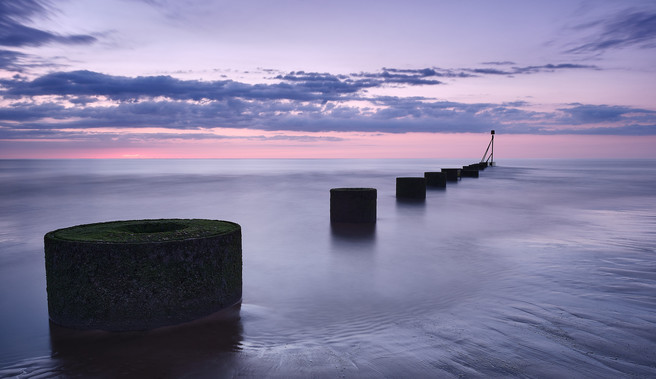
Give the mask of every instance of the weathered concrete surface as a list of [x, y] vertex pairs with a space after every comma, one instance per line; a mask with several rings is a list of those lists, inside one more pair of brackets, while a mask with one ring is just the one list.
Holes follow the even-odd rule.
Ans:
[[131, 330], [142, 330], [191, 321], [240, 302], [242, 294], [242, 262], [241, 227], [233, 222], [210, 220], [171, 220], [141, 220], [83, 225], [54, 231], [46, 234], [44, 238], [49, 317], [56, 324], [76, 329]]

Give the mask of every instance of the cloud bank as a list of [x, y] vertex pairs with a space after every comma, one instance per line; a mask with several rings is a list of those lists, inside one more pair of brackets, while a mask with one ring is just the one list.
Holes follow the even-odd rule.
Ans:
[[[441, 133], [484, 132], [494, 128], [503, 133], [572, 134], [656, 134], [656, 112], [640, 108], [575, 103], [565, 105], [552, 111], [535, 111], [528, 102], [492, 103], [464, 103], [417, 97], [372, 96], [368, 90], [389, 86], [443, 85], [439, 78], [457, 78], [471, 80], [483, 75], [501, 75], [497, 71], [478, 70], [404, 69], [384, 68], [379, 72], [344, 75], [298, 71], [278, 74], [274, 83], [249, 84], [231, 80], [208, 81], [176, 79], [170, 76], [145, 76], [135, 77], [115, 76], [89, 71], [55, 72], [30, 80], [20, 77], [0, 80], [0, 94], [4, 100], [0, 110], [0, 139], [43, 138], [62, 138], [76, 130], [80, 131], [104, 128], [162, 128], [192, 131], [216, 128], [233, 128], [275, 131], [326, 132], [331, 131], [385, 132], [390, 133], [421, 132]], [[514, 65], [508, 70], [502, 69], [504, 75], [517, 75], [560, 70], [593, 69], [597, 67], [567, 63], [520, 67]]]

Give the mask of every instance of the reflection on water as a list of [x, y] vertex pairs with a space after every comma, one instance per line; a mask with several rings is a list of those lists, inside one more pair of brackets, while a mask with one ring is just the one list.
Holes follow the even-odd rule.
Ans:
[[[425, 202], [398, 201], [395, 195], [395, 177], [415, 175], [470, 162], [419, 160], [233, 160], [147, 161], [0, 161], [0, 361], [0, 377], [39, 377], [58, 376], [97, 377], [133, 376], [188, 377], [462, 377], [514, 376], [525, 377], [656, 377], [656, 226], [656, 166], [653, 161], [515, 161], [485, 170], [478, 178], [464, 178], [442, 190], [427, 190]], [[147, 218], [203, 218], [231, 220], [243, 226], [244, 283], [242, 308], [230, 318], [142, 333], [71, 332], [48, 324], [42, 235], [51, 230], [91, 222]], [[370, 187], [378, 190], [377, 223], [355, 227], [329, 223], [329, 189], [339, 187]]]
[[376, 223], [331, 223], [331, 228], [332, 236], [334, 241], [343, 240], [368, 240], [375, 241]]
[[238, 352], [241, 348], [243, 328], [239, 316], [239, 305], [233, 307], [201, 320], [183, 325], [142, 332], [124, 332], [78, 331], [60, 327], [50, 322], [50, 335], [53, 370], [67, 375], [81, 377], [178, 377], [188, 375], [189, 367], [202, 368], [207, 360], [229, 366], [232, 352]]

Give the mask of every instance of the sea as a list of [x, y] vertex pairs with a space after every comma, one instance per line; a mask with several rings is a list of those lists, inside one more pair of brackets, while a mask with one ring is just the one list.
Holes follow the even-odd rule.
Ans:
[[[539, 378], [656, 378], [656, 160], [499, 160], [476, 178], [463, 178], [442, 189], [428, 189], [425, 201], [397, 200], [395, 178], [421, 176], [428, 172], [475, 163], [476, 159], [270, 159], [211, 160], [0, 160], [0, 378], [38, 378], [61, 377], [90, 378], [138, 377], [179, 378], [477, 378], [500, 377]], [[241, 225], [243, 242], [243, 300], [238, 305], [204, 321], [142, 332], [75, 331], [48, 322], [43, 235], [55, 229], [94, 222], [164, 218], [198, 218], [233, 221]], [[330, 222], [330, 189], [344, 187], [377, 188], [377, 219], [373, 228], [338, 227]]]

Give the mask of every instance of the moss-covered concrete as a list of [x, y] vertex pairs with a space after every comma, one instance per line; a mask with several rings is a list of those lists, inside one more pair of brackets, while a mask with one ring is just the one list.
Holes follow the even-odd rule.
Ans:
[[118, 221], [81, 225], [58, 230], [48, 233], [52, 238], [73, 241], [81, 241], [103, 243], [129, 243], [160, 242], [198, 238], [224, 234], [239, 229], [239, 225], [230, 222], [199, 219], [154, 219], [150, 220], [140, 220]]
[[242, 262], [241, 229], [238, 224], [225, 221], [188, 219], [122, 221], [76, 226], [47, 233], [44, 238], [49, 316], [55, 324], [80, 329], [128, 330], [143, 330], [190, 321], [210, 314], [239, 302], [242, 294]]

